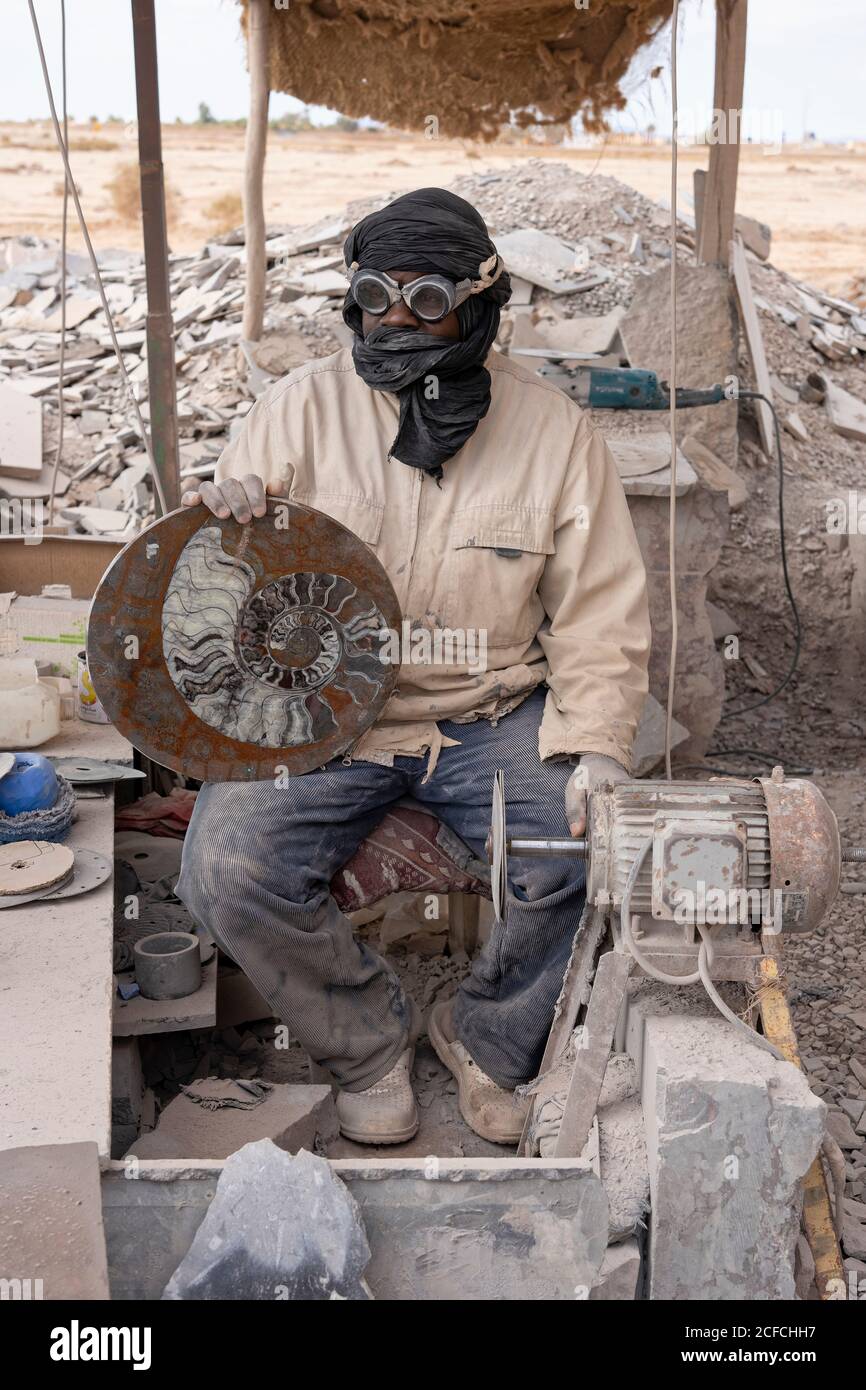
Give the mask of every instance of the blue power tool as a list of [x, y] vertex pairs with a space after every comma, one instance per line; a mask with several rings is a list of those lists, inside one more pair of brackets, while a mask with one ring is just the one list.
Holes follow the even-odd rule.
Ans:
[[[672, 402], [667, 382], [660, 382], [656, 373], [648, 370], [629, 368], [605, 368], [580, 365], [569, 369], [561, 364], [545, 364], [538, 371], [538, 375], [565, 392], [580, 405], [598, 409], [619, 410], [668, 410]], [[718, 384], [705, 389], [676, 388], [677, 409], [717, 404], [726, 399], [724, 386]]]

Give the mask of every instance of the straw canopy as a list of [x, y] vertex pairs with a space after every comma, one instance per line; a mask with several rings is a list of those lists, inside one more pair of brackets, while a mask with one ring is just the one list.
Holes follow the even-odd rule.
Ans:
[[[672, 0], [590, 0], [588, 7], [548, 0], [291, 0], [286, 9], [269, 5], [270, 86], [310, 104], [326, 105], [354, 118], [369, 117], [387, 124], [449, 136], [493, 138], [509, 120], [523, 126], [564, 122], [579, 113], [590, 131], [603, 128], [605, 113], [625, 105], [622, 84], [637, 54], [648, 49], [672, 13]], [[248, 0], [240, 0], [246, 28]]]

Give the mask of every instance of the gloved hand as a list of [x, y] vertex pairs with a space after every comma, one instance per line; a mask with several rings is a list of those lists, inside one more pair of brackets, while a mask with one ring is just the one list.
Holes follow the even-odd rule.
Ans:
[[611, 757], [594, 753], [581, 755], [580, 762], [566, 785], [565, 798], [566, 814], [571, 832], [574, 837], [582, 836], [586, 828], [587, 796], [598, 785], [605, 782], [613, 784], [630, 780], [630, 775], [623, 766]]

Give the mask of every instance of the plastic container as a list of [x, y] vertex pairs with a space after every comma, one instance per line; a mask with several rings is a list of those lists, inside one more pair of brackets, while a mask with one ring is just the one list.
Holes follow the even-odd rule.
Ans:
[[77, 657], [77, 707], [78, 717], [84, 721], [97, 723], [108, 724], [110, 720], [95, 692], [87, 666], [86, 651], [80, 651]]
[[22, 813], [49, 809], [54, 806], [58, 795], [58, 779], [53, 765], [39, 753], [23, 752], [15, 755], [15, 766], [0, 781], [0, 812], [8, 816], [16, 816]]
[[0, 749], [22, 750], [38, 746], [59, 733], [61, 720], [61, 698], [58, 688], [39, 679], [35, 661], [28, 658], [14, 657], [0, 660]]

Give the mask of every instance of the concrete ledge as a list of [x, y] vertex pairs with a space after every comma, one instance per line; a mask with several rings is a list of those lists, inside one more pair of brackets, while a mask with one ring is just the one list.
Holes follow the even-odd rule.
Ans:
[[[372, 1254], [366, 1277], [376, 1298], [392, 1300], [477, 1299], [571, 1301], [589, 1297], [607, 1247], [607, 1203], [602, 1183], [583, 1160], [425, 1159], [330, 1160], [333, 1168], [359, 1202]], [[157, 1299], [188, 1248], [213, 1196], [222, 1162], [128, 1161], [109, 1163], [103, 1174], [102, 1189], [112, 1297], [119, 1299]]]
[[[95, 1142], [102, 1157], [109, 1157], [111, 1142], [111, 1043], [113, 912], [113, 884], [111, 876], [103, 885], [79, 896], [42, 903], [37, 901], [0, 911], [0, 1149], [24, 1145]], [[76, 819], [65, 842], [72, 848], [86, 847], [113, 859], [114, 798], [111, 793], [104, 799], [78, 801]], [[46, 750], [67, 752], [49, 744]]]

